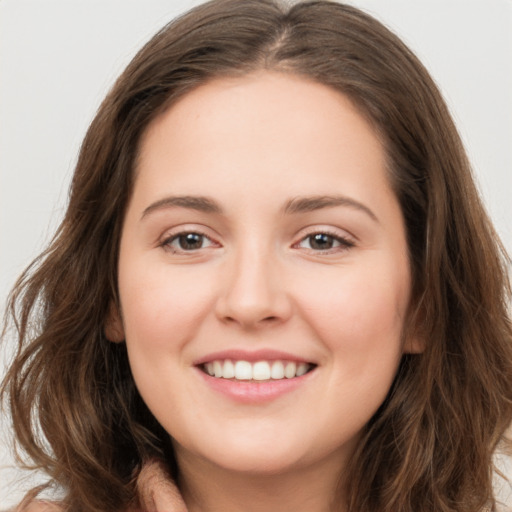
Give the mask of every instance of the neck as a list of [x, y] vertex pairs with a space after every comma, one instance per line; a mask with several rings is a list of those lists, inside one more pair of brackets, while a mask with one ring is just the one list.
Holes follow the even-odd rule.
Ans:
[[340, 487], [340, 476], [342, 469], [338, 461], [333, 460], [327, 465], [324, 460], [321, 465], [311, 465], [293, 470], [270, 474], [232, 471], [217, 466], [207, 461], [188, 457], [184, 458], [179, 457], [180, 476], [179, 485], [189, 512], [345, 512], [344, 495]]

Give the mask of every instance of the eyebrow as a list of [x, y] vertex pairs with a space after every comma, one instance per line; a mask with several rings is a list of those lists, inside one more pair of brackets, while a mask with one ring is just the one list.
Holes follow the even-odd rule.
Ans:
[[141, 219], [145, 217], [149, 214], [155, 211], [175, 207], [185, 208], [207, 213], [214, 213], [218, 214], [222, 213], [222, 209], [216, 202], [209, 198], [201, 196], [169, 196], [153, 203], [144, 210], [142, 214]]
[[[379, 222], [377, 217], [370, 208], [359, 202], [349, 197], [337, 195], [321, 195], [317, 196], [309, 196], [292, 198], [286, 202], [282, 212], [289, 214], [305, 213], [326, 208], [330, 208], [340, 206], [349, 207], [360, 211], [366, 214], [374, 221]], [[186, 196], [172, 196], [166, 197], [155, 202], [148, 206], [142, 213], [141, 219], [155, 211], [176, 207], [186, 208], [206, 213], [222, 214], [223, 210], [217, 202], [210, 198], [203, 196]]]
[[284, 210], [285, 213], [304, 213], [321, 209], [342, 206], [349, 207], [360, 211], [368, 215], [374, 222], [379, 222], [377, 217], [373, 211], [363, 204], [349, 197], [338, 195], [321, 195], [319, 196], [298, 197], [292, 199], [286, 203]]

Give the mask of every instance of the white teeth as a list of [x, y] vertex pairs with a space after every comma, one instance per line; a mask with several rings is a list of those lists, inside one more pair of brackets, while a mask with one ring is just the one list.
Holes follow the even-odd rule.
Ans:
[[223, 370], [223, 378], [229, 379], [235, 377], [235, 367], [232, 361], [228, 360], [227, 359], [224, 363]]
[[308, 372], [308, 367], [307, 363], [301, 363], [297, 366], [296, 375], [297, 376], [301, 376]]
[[249, 362], [245, 361], [237, 361], [235, 364], [235, 378], [238, 380], [252, 380], [252, 366]]
[[292, 362], [288, 362], [284, 368], [284, 374], [286, 378], [291, 378], [295, 377], [296, 373], [296, 363]]
[[222, 377], [223, 375], [223, 366], [221, 361], [217, 361], [216, 359], [213, 364], [214, 372], [214, 376], [217, 377]]
[[312, 365], [303, 362], [299, 363], [288, 361], [275, 361], [271, 362], [265, 361], [260, 361], [252, 363], [246, 361], [216, 360], [204, 364], [203, 367], [207, 374], [213, 377], [229, 379], [265, 381], [271, 379], [275, 380], [288, 379], [302, 376], [310, 370]]
[[252, 376], [253, 380], [266, 380], [270, 379], [271, 374], [269, 362], [261, 361], [257, 362], [253, 365], [252, 372]]
[[284, 377], [284, 366], [282, 362], [280, 361], [275, 361], [272, 365], [271, 374], [271, 378], [274, 379], [283, 379]]

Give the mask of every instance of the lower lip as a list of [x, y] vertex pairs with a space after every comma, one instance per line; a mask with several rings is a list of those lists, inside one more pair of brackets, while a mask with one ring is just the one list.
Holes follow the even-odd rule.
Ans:
[[268, 402], [295, 390], [301, 386], [306, 384], [316, 372], [315, 369], [299, 377], [288, 379], [261, 381], [239, 381], [213, 377], [207, 374], [200, 369], [196, 368], [201, 377], [210, 388], [240, 403], [259, 403]]

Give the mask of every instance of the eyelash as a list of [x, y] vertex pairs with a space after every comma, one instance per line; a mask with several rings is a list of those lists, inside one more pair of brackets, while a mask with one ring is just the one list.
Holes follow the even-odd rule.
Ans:
[[[207, 248], [218, 244], [207, 235], [198, 231], [183, 231], [172, 235], [164, 239], [160, 246], [174, 254], [180, 254], [193, 253], [199, 250]], [[329, 240], [332, 244], [337, 244], [337, 246], [324, 249], [315, 249], [311, 247], [305, 249], [315, 254], [330, 254], [345, 251], [355, 246], [354, 242], [348, 238], [332, 232], [328, 230], [319, 230], [308, 234], [302, 237], [299, 242], [295, 243], [292, 247], [297, 248], [305, 241], [310, 240], [310, 245], [313, 237], [323, 236]], [[200, 247], [189, 249], [173, 247], [172, 244], [176, 242], [181, 245], [185, 237], [195, 236], [200, 238], [201, 245], [206, 239], [210, 244], [206, 247]]]
[[183, 231], [172, 235], [166, 238], [160, 245], [166, 250], [174, 254], [192, 253], [205, 247], [194, 248], [192, 249], [177, 248], [170, 245], [174, 242], [179, 242], [185, 240], [179, 240], [191, 235], [200, 237], [202, 242], [207, 239], [210, 243], [208, 247], [217, 244], [210, 237], [200, 232], [191, 230], [189, 231]]
[[334, 244], [338, 244], [337, 246], [324, 249], [305, 248], [309, 251], [315, 254], [331, 254], [345, 251], [355, 246], [354, 241], [337, 233], [332, 232], [328, 230], [324, 229], [309, 233], [302, 237], [300, 241], [293, 246], [298, 247], [305, 241], [310, 240], [310, 245], [312, 237], [323, 236], [329, 239]]

